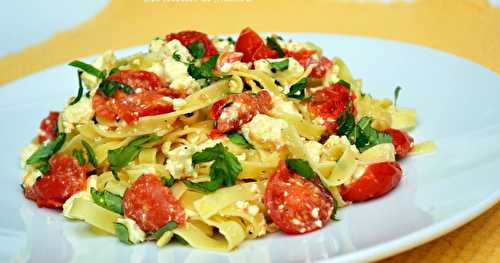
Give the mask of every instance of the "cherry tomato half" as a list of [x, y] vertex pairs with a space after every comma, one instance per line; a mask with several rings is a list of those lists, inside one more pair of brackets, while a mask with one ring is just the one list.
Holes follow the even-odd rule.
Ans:
[[251, 62], [259, 59], [268, 58], [278, 58], [278, 53], [274, 50], [268, 47], [262, 38], [254, 31], [248, 27], [242, 30], [235, 44], [235, 51], [243, 53], [242, 62]]
[[37, 138], [38, 143], [42, 143], [46, 140], [54, 140], [57, 136], [57, 124], [60, 113], [55, 111], [51, 111], [47, 117], [43, 119], [42, 120], [40, 124], [40, 133]]
[[195, 31], [180, 31], [182, 32], [168, 34], [165, 38], [166, 42], [176, 39], [180, 41], [186, 48], [191, 44], [197, 41], [201, 42], [203, 44], [205, 51], [203, 57], [207, 58], [212, 56], [218, 53], [216, 48], [206, 34], [201, 32]]
[[278, 227], [282, 231], [289, 234], [301, 234], [313, 231], [322, 228], [330, 219], [334, 207], [332, 197], [322, 185], [306, 179], [298, 175], [288, 168], [283, 160], [281, 161], [276, 171], [269, 178], [264, 195], [264, 204], [268, 211], [269, 216]]
[[392, 142], [394, 146], [396, 151], [396, 155], [398, 158], [402, 158], [406, 157], [411, 150], [412, 149], [414, 140], [413, 139], [407, 132], [401, 130], [389, 128], [384, 131], [385, 133], [389, 134], [392, 138]]
[[384, 195], [396, 187], [399, 183], [402, 176], [402, 170], [400, 166], [397, 162], [380, 162], [371, 164], [367, 167], [363, 175], [348, 185], [341, 187], [340, 192], [343, 199], [347, 201], [360, 202], [379, 197]]

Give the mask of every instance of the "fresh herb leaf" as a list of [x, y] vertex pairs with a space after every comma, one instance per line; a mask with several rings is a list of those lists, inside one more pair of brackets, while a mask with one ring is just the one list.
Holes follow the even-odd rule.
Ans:
[[94, 76], [100, 79], [104, 79], [106, 76], [105, 72], [99, 70], [93, 66], [91, 65], [78, 60], [75, 60], [68, 64], [69, 65], [80, 69], [85, 72]]
[[235, 184], [237, 176], [241, 173], [242, 169], [241, 165], [235, 155], [228, 151], [228, 149], [220, 143], [219, 143], [212, 147], [207, 148], [200, 152], [195, 153], [192, 157], [192, 161], [193, 165], [205, 162], [214, 161], [210, 167], [209, 176], [211, 180], [209, 182], [195, 183], [186, 181], [185, 185], [193, 189], [205, 192], [212, 192], [218, 189], [221, 185], [230, 186]]
[[82, 81], [81, 77], [82, 71], [77, 71], [79, 87], [77, 95], [69, 104], [69, 105], [73, 105], [77, 103], [81, 98], [83, 94], [83, 88]]
[[341, 79], [337, 82], [337, 83], [349, 89], [351, 88], [351, 84]]
[[288, 69], [289, 67], [289, 59], [287, 58], [280, 61], [273, 62], [269, 62], [272, 71], [283, 71]]
[[123, 201], [121, 196], [114, 194], [110, 192], [106, 191], [98, 192], [95, 188], [91, 188], [90, 190], [93, 201], [100, 206], [114, 212], [119, 214], [123, 214]]
[[83, 154], [82, 151], [75, 149], [74, 149], [72, 154], [75, 159], [77, 160], [79, 165], [82, 166], [86, 163], [84, 162], [86, 162], [84, 156], [83, 158]]
[[181, 59], [182, 59], [179, 53], [177, 52], [179, 51], [175, 51], [172, 56], [175, 61], [182, 62]]
[[196, 59], [202, 58], [203, 57], [205, 53], [205, 49], [203, 43], [200, 41], [196, 41], [192, 43], [187, 47], [192, 56]]
[[189, 244], [185, 239], [180, 236], [176, 234], [173, 235], [174, 240], [178, 242], [183, 245], [189, 245]]
[[163, 176], [159, 178], [161, 179], [161, 180], [164, 185], [168, 187], [172, 187], [174, 184], [176, 180], [171, 176]]
[[394, 104], [395, 108], [397, 106], [397, 102], [400, 92], [402, 88], [399, 86], [397, 86], [394, 91]]
[[177, 223], [174, 221], [170, 221], [165, 225], [152, 234], [152, 236], [151, 237], [156, 240], [161, 238], [165, 232], [170, 231], [177, 227]]
[[114, 74], [120, 72], [119, 68], [115, 67], [116, 68], [112, 68], [109, 73], [109, 76]]
[[124, 224], [118, 223], [115, 222], [114, 225], [116, 234], [119, 240], [120, 241], [128, 245], [132, 245], [132, 243], [129, 239], [129, 233], [127, 228]]
[[123, 90], [125, 93], [130, 94], [134, 93], [134, 89], [131, 87], [123, 83], [117, 81], [104, 79], [101, 83], [100, 82], [99, 89], [108, 97], [110, 97], [119, 89]]
[[65, 141], [66, 135], [65, 133], [60, 133], [58, 137], [54, 140], [40, 147], [27, 159], [26, 164], [33, 165], [43, 173], [45, 174], [49, 169], [48, 161], [51, 156], [61, 149]]
[[228, 37], [226, 40], [231, 44], [235, 44], [235, 42], [233, 38], [232, 37]]
[[300, 159], [289, 159], [287, 158], [285, 162], [286, 162], [287, 167], [293, 170], [293, 171], [297, 172], [297, 174], [307, 179], [311, 179], [314, 178], [315, 174], [313, 170], [307, 161]]
[[201, 64], [202, 65], [198, 67], [194, 64], [189, 64], [188, 68], [188, 72], [190, 76], [197, 80], [200, 79], [206, 79], [210, 81], [214, 81], [222, 78], [217, 76], [213, 73], [213, 68], [214, 68], [220, 54], [216, 54], [208, 59], [205, 63]]
[[331, 220], [336, 221], [340, 221], [340, 220], [336, 218], [336, 215], [339, 207], [338, 204], [337, 200], [333, 197], [333, 209], [332, 213], [330, 217]]
[[127, 145], [113, 150], [109, 150], [107, 159], [112, 171], [115, 176], [119, 170], [127, 165], [132, 161], [136, 159], [139, 154], [142, 145], [147, 143], [155, 141], [162, 137], [153, 134], [148, 136], [147, 135], [141, 136], [132, 141]]
[[95, 158], [95, 153], [90, 145], [86, 141], [82, 140], [81, 142], [85, 149], [87, 154], [87, 157], [89, 161], [93, 166], [97, 168], [98, 167], [98, 163], [96, 157]]
[[307, 78], [303, 78], [296, 83], [291, 86], [288, 94], [286, 94], [288, 97], [297, 99], [302, 100], [306, 99], [305, 94], [305, 90], [307, 83]]
[[230, 133], [226, 133], [226, 135], [232, 143], [242, 146], [248, 149], [252, 149], [254, 148], [252, 144], [249, 143], [243, 135], [237, 132], [228, 132]]
[[284, 51], [283, 50], [279, 44], [276, 40], [276, 38], [272, 37], [267, 37], [266, 39], [266, 43], [269, 47], [277, 52], [280, 57], [284, 57], [285, 55]]

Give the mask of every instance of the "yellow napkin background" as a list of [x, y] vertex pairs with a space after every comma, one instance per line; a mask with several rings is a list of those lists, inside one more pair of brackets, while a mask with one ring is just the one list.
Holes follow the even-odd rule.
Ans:
[[[275, 32], [317, 32], [371, 36], [414, 43], [459, 55], [482, 65], [496, 72], [500, 73], [500, 8], [491, 6], [486, 0], [436, 0], [394, 1], [386, 5], [382, 1], [312, 0], [308, 1], [286, 0], [269, 1], [259, 0], [113, 0], [97, 15], [74, 29], [56, 34], [45, 42], [0, 58], [0, 85], [51, 66], [111, 49], [117, 49], [144, 44], [154, 37], [181, 30], [194, 29], [211, 34], [236, 33], [246, 26], [252, 26], [256, 31]], [[500, 204], [499, 203], [472, 222], [436, 240], [385, 260], [387, 262], [500, 262]]]

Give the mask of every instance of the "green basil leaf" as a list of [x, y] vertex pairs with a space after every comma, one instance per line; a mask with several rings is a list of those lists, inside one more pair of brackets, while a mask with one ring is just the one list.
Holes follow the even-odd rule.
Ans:
[[129, 234], [128, 230], [126, 226], [120, 223], [116, 223], [115, 221], [114, 225], [116, 234], [119, 240], [120, 241], [128, 245], [132, 245], [132, 243], [129, 239]]
[[86, 163], [84, 162], [86, 162], [84, 156], [83, 158], [83, 154], [82, 151], [75, 149], [74, 149], [72, 154], [75, 159], [77, 160], [79, 165], [82, 166]]
[[394, 91], [394, 107], [398, 106], [397, 105], [397, 101], [399, 97], [400, 92], [402, 88], [399, 86], [397, 86]]
[[332, 215], [331, 213], [330, 219], [334, 221], [341, 221], [335, 217], [337, 216], [336, 215], [339, 208], [337, 200], [333, 197], [333, 208]]
[[192, 77], [197, 80], [202, 79], [207, 79], [209, 82], [219, 80], [222, 78], [217, 76], [213, 73], [213, 68], [214, 68], [219, 57], [219, 53], [211, 57], [204, 63], [200, 66], [198, 67], [194, 64], [189, 64], [188, 69], [188, 74]]
[[113, 194], [113, 193], [106, 191], [98, 192], [95, 188], [91, 188], [90, 190], [93, 201], [100, 206], [116, 213], [124, 215], [123, 214], [123, 201], [121, 196]]
[[78, 60], [75, 60], [70, 63], [69, 64], [69, 65], [80, 69], [85, 72], [94, 76], [100, 79], [104, 79], [106, 76], [105, 72], [98, 70], [98, 69], [91, 65]]
[[79, 87], [77, 95], [69, 104], [69, 105], [73, 105], [77, 103], [82, 97], [84, 88], [83, 88], [81, 76], [82, 72], [77, 70], [78, 78]]
[[175, 61], [182, 62], [182, 58], [181, 57], [179, 53], [178, 55], [178, 51], [175, 51], [172, 56]]
[[112, 97], [115, 92], [119, 89], [123, 90], [124, 92], [128, 94], [133, 94], [135, 90], [131, 87], [123, 83], [117, 81], [104, 79], [101, 83], [100, 82], [99, 89], [108, 97]]
[[280, 61], [273, 62], [269, 62], [269, 63], [271, 67], [271, 71], [272, 69], [273, 73], [276, 73], [276, 71], [284, 71], [288, 69], [289, 67], [289, 59], [287, 58]]
[[276, 51], [280, 57], [284, 57], [285, 55], [284, 51], [283, 50], [274, 37], [268, 37], [267, 36], [266, 41], [267, 46]]
[[214, 161], [213, 162], [210, 167], [209, 176], [211, 181], [207, 182], [195, 183], [187, 181], [184, 182], [187, 187], [204, 192], [212, 192], [218, 189], [222, 184], [226, 186], [231, 186], [235, 184], [237, 176], [241, 173], [242, 169], [241, 165], [235, 155], [228, 151], [228, 149], [221, 144], [223, 143], [219, 143], [212, 147], [207, 148], [200, 152], [195, 153], [192, 157], [193, 165], [204, 162]]
[[113, 173], [116, 176], [117, 171], [126, 166], [131, 162], [136, 159], [140, 152], [140, 147], [144, 144], [158, 140], [158, 139], [162, 137], [155, 135], [144, 135], [135, 139], [125, 146], [120, 148], [108, 151], [108, 155], [107, 159]]
[[116, 68], [112, 68], [109, 73], [109, 77], [110, 76], [116, 73], [120, 72], [119, 68], [115, 67]]
[[313, 170], [307, 161], [300, 159], [286, 159], [286, 162], [285, 160], [287, 166], [294, 171], [299, 175], [307, 179], [310, 179], [314, 178], [315, 174]]
[[98, 163], [96, 157], [95, 158], [95, 153], [90, 145], [86, 141], [82, 140], [81, 142], [85, 149], [87, 154], [87, 158], [92, 165], [97, 168], [98, 167]]
[[232, 143], [242, 146], [248, 149], [253, 149], [254, 147], [253, 145], [249, 143], [243, 135], [237, 132], [228, 132], [230, 133], [226, 133], [226, 135]]
[[168, 187], [172, 187], [174, 184], [176, 180], [171, 176], [163, 176], [159, 178], [161, 179], [161, 180], [164, 185]]
[[351, 84], [341, 79], [337, 82], [337, 83], [349, 89], [351, 88]]
[[288, 97], [297, 99], [302, 100], [306, 99], [305, 94], [305, 90], [307, 83], [307, 78], [303, 78], [296, 83], [291, 86], [288, 94], [286, 94]]
[[180, 243], [181, 244], [186, 246], [190, 244], [185, 240], [185, 239], [180, 236], [176, 234], [173, 235], [174, 240]]
[[156, 240], [160, 239], [163, 235], [165, 232], [170, 231], [176, 228], [177, 227], [177, 223], [174, 221], [170, 221], [165, 225], [152, 234], [152, 236], [151, 237]]
[[202, 58], [203, 57], [205, 53], [205, 49], [203, 43], [200, 41], [196, 41], [192, 43], [187, 47], [192, 56], [196, 59]]
[[60, 133], [56, 139], [46, 144], [41, 146], [27, 159], [26, 164], [31, 165], [35, 165], [43, 174], [49, 171], [48, 161], [51, 156], [60, 150], [63, 145], [65, 141], [66, 135], [65, 133]]

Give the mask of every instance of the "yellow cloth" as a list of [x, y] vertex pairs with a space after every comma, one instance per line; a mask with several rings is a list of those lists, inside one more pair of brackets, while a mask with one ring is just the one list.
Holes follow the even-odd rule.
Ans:
[[[56, 64], [65, 63], [73, 59], [103, 52], [108, 49], [118, 49], [146, 43], [153, 37], [185, 29], [194, 29], [211, 34], [236, 33], [246, 26], [252, 26], [256, 31], [277, 32], [321, 32], [373, 36], [414, 43], [450, 52], [481, 64], [500, 73], [500, 8], [492, 6], [485, 0], [417, 0], [412, 3], [397, 1], [386, 5], [381, 1], [355, 1], [311, 0], [307, 1], [285, 0], [270, 1], [258, 0], [112, 0], [104, 10], [90, 20], [71, 30], [59, 33], [44, 42], [0, 59], [0, 85]], [[500, 261], [500, 205], [497, 204], [485, 214], [463, 227], [441, 238], [387, 260], [391, 262], [448, 262], [452, 261], [469, 262], [473, 261], [496, 262]]]

